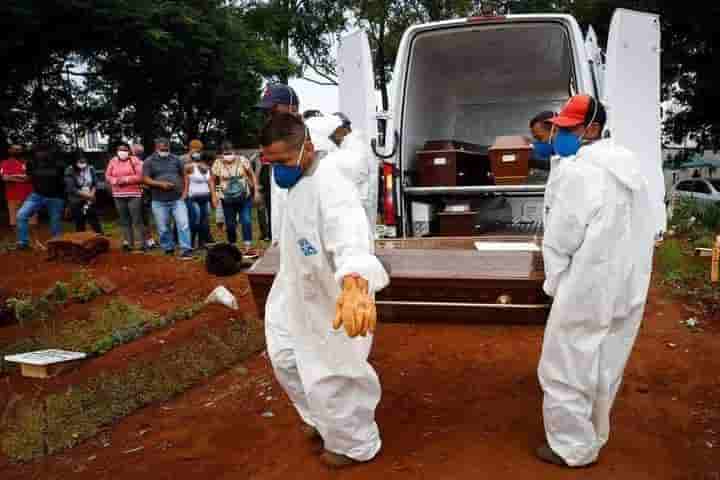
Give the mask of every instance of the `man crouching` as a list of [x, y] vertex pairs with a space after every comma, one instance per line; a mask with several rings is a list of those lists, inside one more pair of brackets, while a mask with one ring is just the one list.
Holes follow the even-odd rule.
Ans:
[[288, 190], [287, 207], [279, 239], [280, 267], [267, 301], [265, 318], [268, 353], [278, 380], [288, 394], [303, 422], [303, 432], [309, 437], [322, 439], [324, 443], [323, 462], [332, 467], [342, 467], [371, 460], [382, 446], [374, 414], [381, 395], [379, 379], [367, 360], [372, 343], [376, 317], [373, 295], [389, 283], [388, 275], [372, 251], [372, 236], [356, 189], [339, 172], [332, 161], [324, 162], [322, 154], [316, 152], [302, 119], [292, 114], [279, 114], [270, 119], [261, 132], [261, 143], [264, 156], [273, 163], [274, 179], [278, 186]]

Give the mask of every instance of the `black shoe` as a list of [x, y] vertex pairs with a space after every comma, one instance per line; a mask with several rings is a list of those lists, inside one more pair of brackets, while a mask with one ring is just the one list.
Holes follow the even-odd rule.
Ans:
[[124, 252], [128, 253], [132, 251], [132, 247], [128, 244], [123, 244], [122, 249]]
[[556, 454], [548, 444], [545, 444], [537, 448], [536, 453], [537, 457], [543, 461], [548, 463], [563, 467], [569, 467], [569, 465], [565, 462], [563, 458]]
[[184, 251], [179, 257], [180, 260], [192, 260], [194, 257], [192, 253], [192, 251]]
[[173, 256], [175, 254], [174, 250], [166, 250], [165, 253], [165, 255], [169, 256]]
[[22, 244], [18, 243], [16, 246], [16, 250], [23, 251], [31, 250], [31, 247], [27, 244]]

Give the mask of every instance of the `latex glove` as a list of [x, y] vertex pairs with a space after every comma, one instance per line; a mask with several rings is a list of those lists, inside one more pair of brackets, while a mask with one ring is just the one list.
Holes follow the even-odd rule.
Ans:
[[368, 281], [360, 277], [348, 276], [343, 279], [343, 288], [336, 305], [336, 316], [332, 327], [337, 330], [343, 325], [349, 337], [353, 338], [359, 335], [365, 336], [369, 333], [374, 333], [376, 326], [377, 317], [376, 312], [376, 307], [368, 292]]

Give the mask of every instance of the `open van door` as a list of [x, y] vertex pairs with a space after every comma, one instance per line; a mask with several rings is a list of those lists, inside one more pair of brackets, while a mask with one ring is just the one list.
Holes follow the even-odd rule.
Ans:
[[371, 228], [377, 224], [377, 204], [380, 166], [370, 147], [371, 141], [375, 136], [376, 128], [375, 122], [376, 106], [376, 97], [374, 85], [374, 75], [371, 52], [367, 35], [363, 30], [358, 31], [342, 37], [338, 52], [338, 68], [339, 102], [340, 111], [347, 115], [351, 121], [353, 132], [362, 135], [363, 144], [367, 147], [366, 157], [369, 163], [369, 188], [368, 197], [374, 207], [368, 212]]
[[595, 94], [596, 98], [604, 98], [605, 66], [604, 64], [603, 53], [599, 45], [597, 36], [592, 26], [590, 26], [586, 35], [585, 43], [585, 47], [588, 59], [590, 63], [591, 74], [593, 79], [593, 85], [596, 92]]
[[[613, 15], [609, 33], [605, 75], [604, 102], [608, 111], [608, 124], [611, 136], [621, 145], [634, 152], [648, 181], [651, 198], [664, 206], [665, 188], [662, 167], [661, 142], [660, 66], [661, 40], [659, 15], [619, 9]], [[661, 208], [662, 214], [654, 220], [656, 233], [665, 232], [667, 222], [665, 210]]]

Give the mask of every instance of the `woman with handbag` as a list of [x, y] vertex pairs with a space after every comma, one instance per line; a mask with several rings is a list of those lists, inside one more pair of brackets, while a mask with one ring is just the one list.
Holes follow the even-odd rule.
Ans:
[[[139, 158], [131, 155], [127, 144], [120, 144], [117, 149], [117, 156], [111, 159], [105, 172], [106, 180], [111, 186], [113, 197], [123, 231], [123, 250], [131, 252], [136, 239], [140, 245], [140, 247], [144, 252], [148, 248], [144, 242], [145, 238], [145, 224], [143, 220], [143, 199], [142, 178], [143, 164]], [[134, 235], [137, 229], [137, 236]]]
[[238, 216], [242, 229], [244, 244], [244, 253], [250, 253], [253, 241], [252, 222], [252, 210], [253, 202], [257, 193], [257, 183], [249, 162], [245, 157], [235, 153], [232, 144], [224, 142], [221, 149], [221, 156], [213, 163], [212, 173], [216, 178], [216, 182], [220, 186], [219, 195], [223, 209], [228, 243], [233, 244], [237, 243], [237, 229]]

